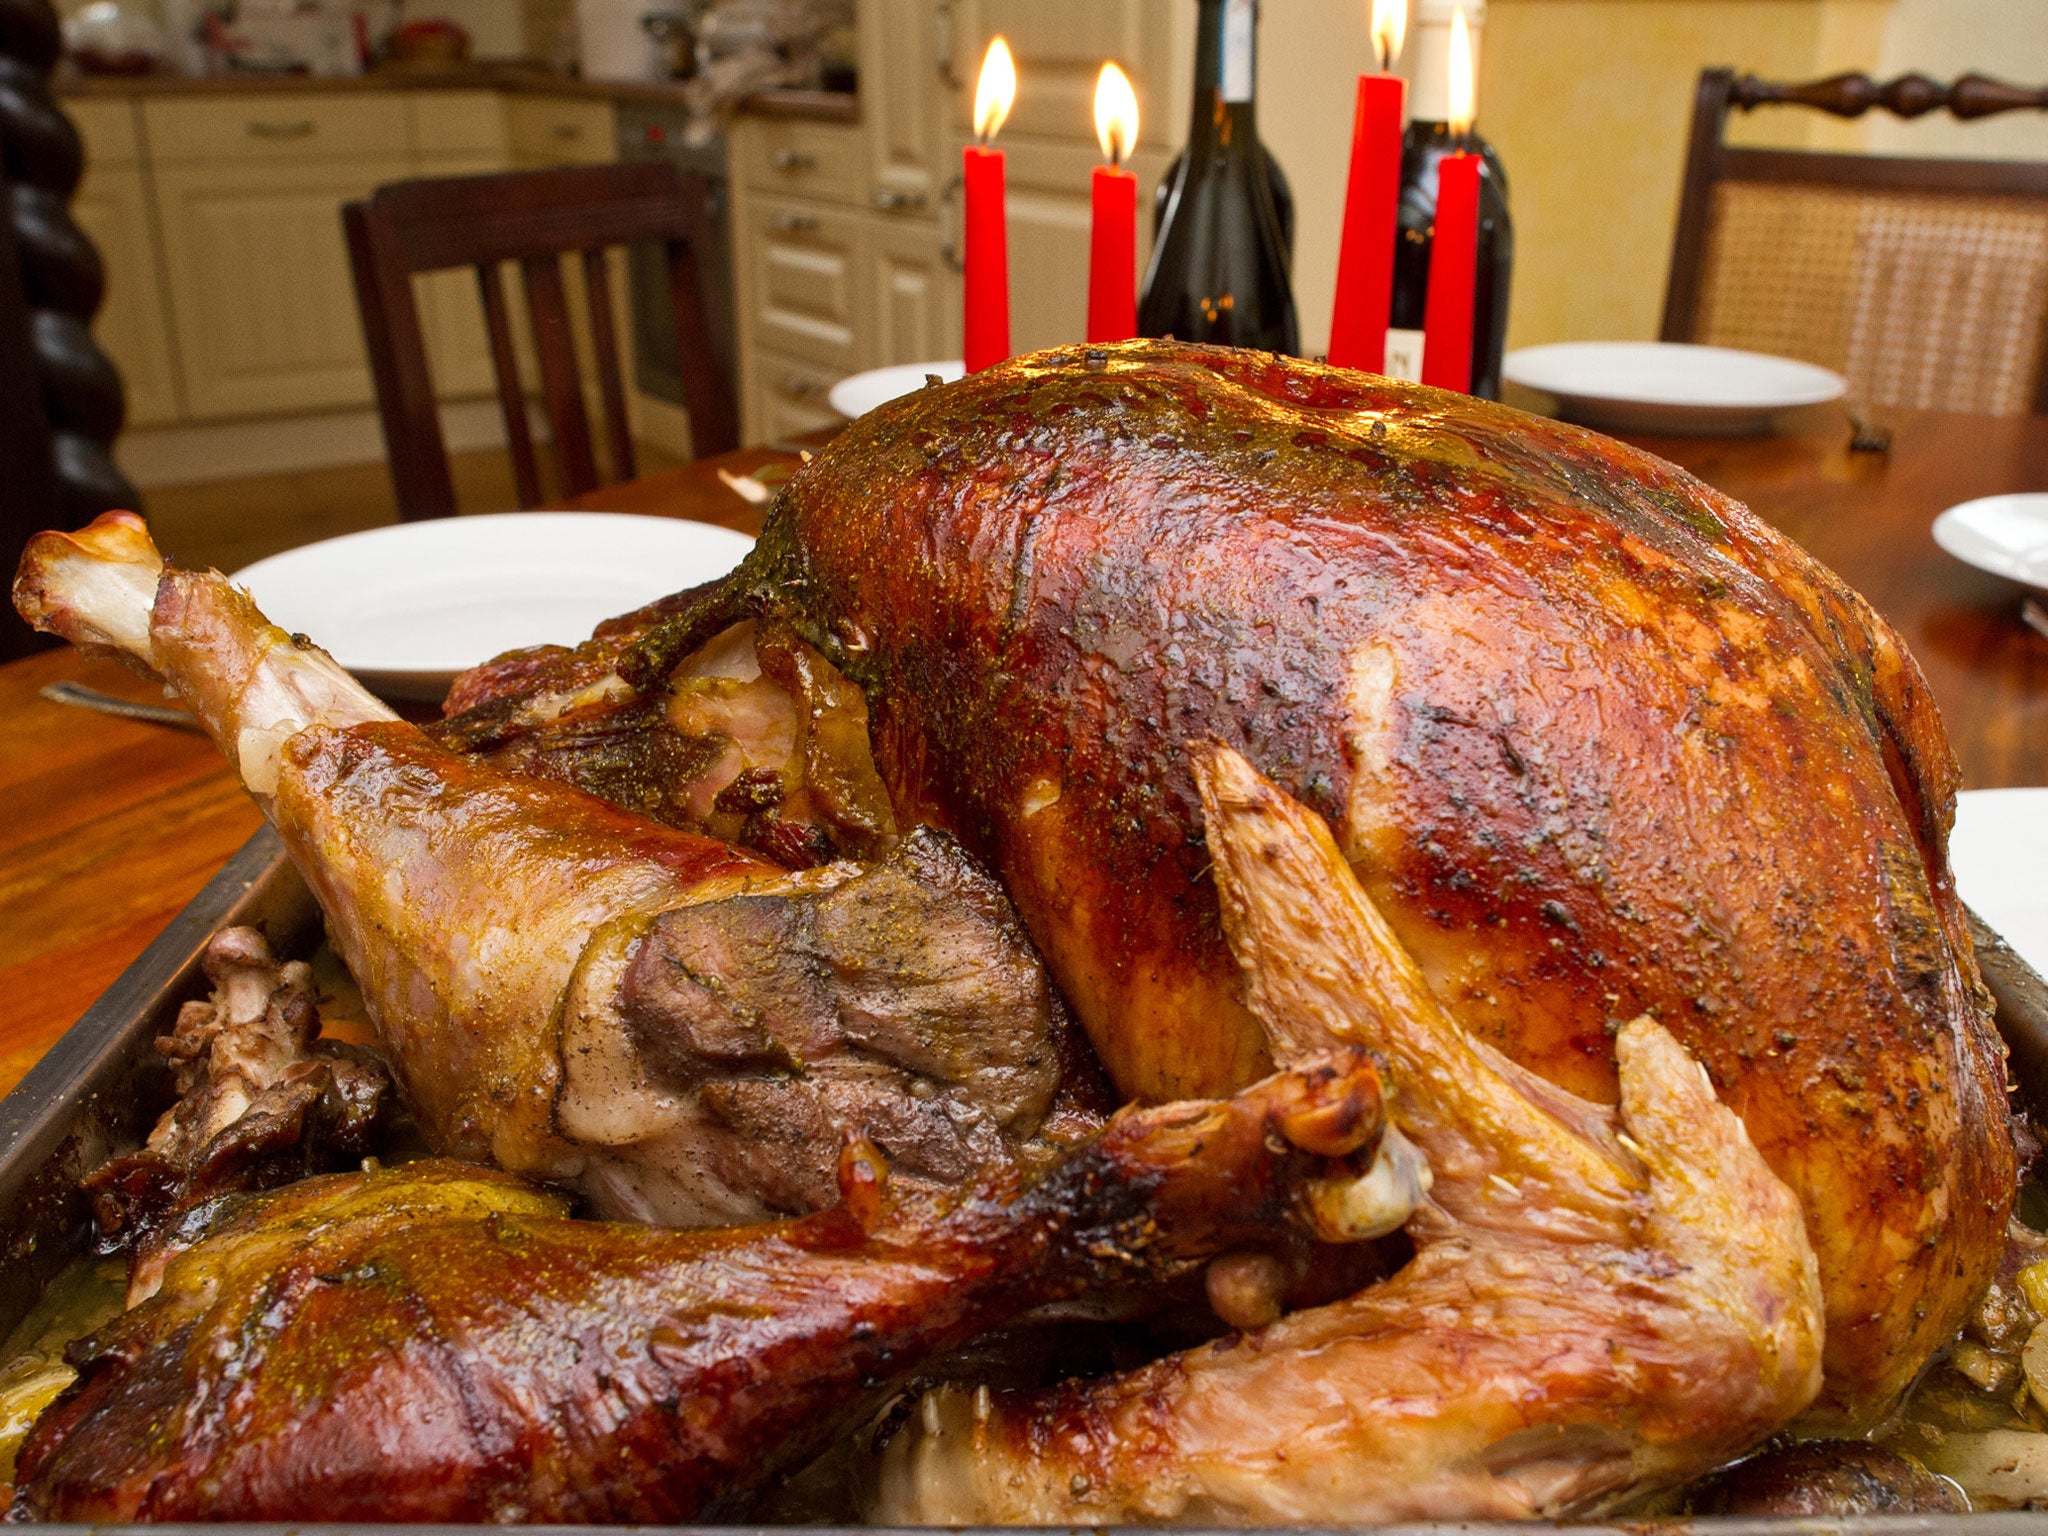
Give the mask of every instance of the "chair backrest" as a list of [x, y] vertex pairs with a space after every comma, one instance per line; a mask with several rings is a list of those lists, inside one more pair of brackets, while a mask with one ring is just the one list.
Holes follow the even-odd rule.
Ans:
[[581, 495], [601, 485], [561, 267], [564, 256], [579, 255], [593, 364], [600, 392], [612, 482], [636, 474], [606, 251], [621, 245], [654, 244], [665, 252], [685, 400], [696, 454], [709, 455], [737, 446], [738, 431], [729, 360], [720, 355], [703, 303], [699, 251], [709, 260], [712, 229], [705, 185], [698, 174], [661, 161], [403, 181], [387, 185], [343, 210], [343, 221], [400, 515], [405, 520], [451, 515], [457, 507], [412, 281], [414, 274], [471, 266], [476, 272], [498, 394], [522, 508], [541, 504], [542, 491], [500, 264], [517, 261], [521, 270], [543, 403], [553, 440], [558, 495]]
[[1665, 340], [1704, 342], [1802, 358], [1844, 373], [1854, 400], [1867, 405], [1902, 405], [2014, 415], [2048, 408], [2048, 162], [1937, 159], [1736, 147], [1723, 141], [1728, 113], [1777, 103], [1854, 118], [1876, 107], [1908, 119], [1942, 108], [1965, 120], [2014, 109], [2048, 109], [2048, 89], [2020, 88], [1971, 74], [1947, 87], [1918, 74], [1879, 84], [1857, 73], [1791, 86], [1711, 68], [1699, 80], [1662, 327]]

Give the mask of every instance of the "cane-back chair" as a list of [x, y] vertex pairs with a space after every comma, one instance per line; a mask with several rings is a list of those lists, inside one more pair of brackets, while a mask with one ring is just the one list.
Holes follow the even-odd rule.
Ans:
[[1792, 86], [1713, 68], [1700, 75], [1663, 322], [1663, 339], [1724, 345], [1799, 358], [1842, 372], [1856, 402], [2014, 415], [2048, 409], [2048, 161], [1955, 160], [1728, 146], [1723, 137], [1729, 112], [1782, 104], [1853, 118], [1877, 107], [1908, 119], [1942, 108], [1965, 120], [2007, 110], [2048, 109], [2048, 90], [2016, 87], [1971, 74], [1947, 87], [1918, 74], [1879, 84], [1858, 73]]

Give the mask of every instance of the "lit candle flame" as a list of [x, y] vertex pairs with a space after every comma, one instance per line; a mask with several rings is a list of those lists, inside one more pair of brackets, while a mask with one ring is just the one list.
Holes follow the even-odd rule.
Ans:
[[978, 141], [985, 146], [997, 135], [1010, 111], [1016, 95], [1017, 78], [1014, 60], [1006, 40], [998, 34], [989, 44], [978, 79], [973, 120], [974, 131]]
[[1399, 57], [1403, 44], [1407, 19], [1407, 0], [1372, 0], [1371, 33], [1379, 67], [1383, 71], [1390, 70]]
[[1098, 78], [1094, 108], [1096, 130], [1103, 153], [1113, 167], [1120, 167], [1134, 150], [1138, 135], [1138, 105], [1131, 82], [1117, 64], [1110, 62], [1103, 65]]
[[1460, 5], [1453, 10], [1448, 65], [1448, 126], [1462, 148], [1475, 116], [1475, 69], [1465, 11]]

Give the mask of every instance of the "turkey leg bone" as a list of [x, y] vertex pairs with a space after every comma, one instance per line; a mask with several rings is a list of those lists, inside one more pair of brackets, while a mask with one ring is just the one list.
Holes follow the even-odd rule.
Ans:
[[1427, 1158], [1434, 1184], [1408, 1227], [1417, 1254], [1396, 1277], [1353, 1297], [1113, 1378], [997, 1398], [979, 1415], [963, 1393], [934, 1393], [886, 1454], [879, 1518], [889, 1523], [1350, 1522], [1585, 1516], [1715, 1467], [1777, 1430], [1819, 1390], [1822, 1325], [1816, 1263], [1795, 1197], [1767, 1167], [1698, 1065], [1653, 1019], [1639, 1018], [1619, 1031], [1620, 1106], [1596, 1107], [1524, 1071], [1449, 1019], [1337, 850], [1324, 824], [1225, 747], [1201, 749], [1195, 763], [1227, 935], [1246, 979], [1247, 999], [1283, 1061], [1341, 1040], [1382, 1053], [1390, 1122]]
[[1100, 1119], [1067, 1104], [1063, 1014], [1001, 891], [946, 838], [919, 831], [871, 867], [840, 863], [795, 874], [719, 841], [652, 823], [568, 786], [501, 770], [438, 746], [395, 716], [321, 650], [267, 622], [248, 597], [219, 574], [165, 567], [139, 518], [112, 512], [77, 534], [43, 533], [29, 543], [13, 594], [30, 623], [155, 673], [188, 702], [270, 817], [322, 906], [420, 1122], [438, 1150], [536, 1177], [579, 1182], [605, 1214], [678, 1225], [763, 1219], [831, 1203], [840, 1129], [867, 1126], [904, 1181], [955, 1185], [985, 1167], [1045, 1150], [1035, 1138], [1052, 1113], [1074, 1134]]
[[23, 1454], [15, 1516], [67, 1520], [680, 1521], [742, 1510], [750, 1492], [857, 1420], [924, 1360], [1045, 1300], [1171, 1277], [1230, 1243], [1270, 1239], [1294, 1220], [1298, 1195], [1335, 1159], [1369, 1158], [1381, 1128], [1377, 1073], [1355, 1047], [1302, 1062], [1226, 1101], [1128, 1109], [1032, 1182], [1007, 1172], [960, 1191], [895, 1193], [869, 1143], [850, 1142], [839, 1166], [843, 1206], [781, 1225], [683, 1233], [561, 1219], [557, 1200], [488, 1172], [439, 1161], [304, 1182], [270, 1198], [215, 1209], [212, 1233], [170, 1262], [159, 1296], [75, 1347], [82, 1382], [42, 1418]]

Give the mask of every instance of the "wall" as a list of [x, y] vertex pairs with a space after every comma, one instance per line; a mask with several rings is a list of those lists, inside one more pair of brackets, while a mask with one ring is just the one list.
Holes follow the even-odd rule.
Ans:
[[[1883, 40], [1882, 71], [1887, 76], [1916, 70], [1945, 81], [1973, 71], [2017, 83], [2036, 85], [2048, 83], [2048, 4], [2041, 0], [1898, 0]], [[1880, 152], [1935, 156], [2048, 159], [2048, 115], [2016, 112], [1974, 122], [1959, 122], [1945, 114], [1905, 124], [1888, 116], [1870, 123], [1868, 146]]]
[[[1790, 80], [1852, 69], [1891, 74], [1917, 67], [1944, 80], [1973, 67], [2014, 81], [2048, 82], [2048, 0], [1490, 0], [1479, 73], [1480, 130], [1499, 146], [1509, 171], [1518, 245], [1510, 346], [1571, 338], [1653, 338], [1658, 327], [1694, 86], [1700, 68], [1723, 63]], [[1369, 56], [1366, 0], [1267, 0], [1261, 13], [1260, 129], [1292, 179], [1301, 211], [1295, 277], [1305, 351], [1326, 347], [1355, 76]], [[1735, 141], [1926, 154], [2048, 156], [2048, 117], [2016, 114], [1975, 125], [1930, 119], [1846, 124], [1816, 114], [1764, 111], [1730, 124]]]
[[[1694, 83], [1701, 66], [1726, 62], [1795, 79], [1875, 62], [1893, 0], [1489, 0], [1479, 68], [1479, 130], [1498, 145], [1508, 168], [1518, 250], [1509, 345], [1568, 338], [1654, 336], [1659, 315]], [[1326, 348], [1356, 74], [1369, 58], [1366, 0], [1268, 0], [1261, 10], [1260, 129], [1295, 185], [1300, 212], [1295, 278], [1305, 352]], [[1793, 143], [1835, 142], [1842, 129], [1808, 121], [1740, 125], [1737, 136]]]

